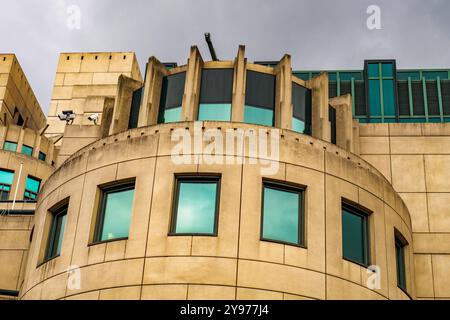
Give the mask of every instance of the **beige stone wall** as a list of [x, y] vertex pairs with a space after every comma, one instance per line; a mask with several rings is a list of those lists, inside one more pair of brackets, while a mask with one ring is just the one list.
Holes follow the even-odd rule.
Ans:
[[[198, 164], [175, 165], [170, 158], [172, 129], [179, 128], [193, 132], [193, 121], [132, 129], [103, 139], [75, 153], [50, 177], [43, 189], [37, 205], [34, 235], [27, 264], [25, 280], [21, 295], [22, 299], [297, 299], [410, 299], [407, 295], [397, 287], [394, 248], [394, 228], [400, 231], [409, 243], [413, 242], [410, 216], [401, 198], [379, 172], [362, 159], [326, 142], [287, 130], [281, 130], [280, 151], [280, 166], [277, 174], [269, 178], [305, 186], [306, 248], [260, 241], [260, 225], [262, 177], [259, 164], [249, 164], [247, 151], [244, 155], [245, 163], [240, 165]], [[221, 173], [221, 189], [218, 237], [187, 236], [168, 236], [174, 178], [174, 173], [203, 173]], [[95, 216], [98, 198], [98, 184], [135, 177], [136, 184], [129, 239], [91, 245], [93, 220]], [[381, 268], [381, 289], [371, 290], [366, 287], [367, 274], [366, 269], [343, 259], [341, 253], [341, 198], [352, 201], [374, 211], [370, 218], [371, 262]], [[48, 233], [48, 209], [68, 196], [70, 201], [67, 222], [60, 256], [42, 265], [42, 250], [45, 246]], [[202, 122], [200, 126], [217, 129], [224, 133], [226, 129], [269, 129], [253, 125], [221, 122]], [[408, 245], [406, 252], [408, 293], [413, 299], [416, 295], [412, 251]], [[78, 266], [81, 277], [81, 288], [72, 290], [67, 287], [69, 266]]]
[[21, 115], [24, 121], [26, 120], [25, 127], [35, 130], [41, 130], [45, 125], [46, 119], [37, 100], [17, 59], [14, 54], [0, 54], [0, 124], [4, 125], [16, 123], [18, 115], [14, 115], [15, 107]]
[[417, 298], [443, 298], [450, 299], [450, 149], [450, 124], [432, 123], [417, 124], [374, 124], [360, 125], [360, 156], [379, 169], [392, 184], [394, 188], [400, 195], [406, 204], [412, 217], [412, 222], [414, 246], [414, 258], [416, 273]]
[[134, 52], [102, 52], [100, 53], [64, 53], [60, 54], [47, 121], [49, 127], [46, 132], [47, 137], [57, 137], [64, 133], [65, 126], [65, 122], [58, 119], [57, 115], [65, 110], [72, 110], [77, 115], [74, 121], [75, 125], [90, 125], [94, 124], [87, 119], [89, 115], [103, 112], [103, 103], [104, 97], [110, 97], [114, 98], [116, 95], [118, 78], [122, 74], [142, 82], [142, 78]]

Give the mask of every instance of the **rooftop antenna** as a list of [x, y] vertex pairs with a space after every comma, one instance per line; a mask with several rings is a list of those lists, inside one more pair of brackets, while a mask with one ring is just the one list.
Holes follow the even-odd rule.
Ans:
[[218, 59], [216, 55], [214, 47], [212, 42], [210, 33], [208, 32], [203, 35], [205, 35], [205, 39], [207, 43], [211, 57], [213, 61], [218, 61]]

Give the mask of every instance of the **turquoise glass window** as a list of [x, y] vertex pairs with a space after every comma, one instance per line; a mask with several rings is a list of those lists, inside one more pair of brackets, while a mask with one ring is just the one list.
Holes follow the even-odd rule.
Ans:
[[299, 119], [295, 118], [293, 118], [292, 121], [292, 130], [298, 132], [303, 133], [305, 130], [305, 122]]
[[217, 232], [217, 221], [219, 197], [219, 185], [220, 181], [218, 177], [178, 177], [176, 180], [176, 190], [171, 231], [172, 234], [210, 235], [215, 235]]
[[274, 115], [273, 110], [265, 108], [255, 107], [247, 105], [245, 105], [244, 112], [244, 122], [254, 124], [256, 124], [268, 126], [273, 126], [274, 120]]
[[38, 157], [39, 160], [44, 161], [46, 160], [46, 154], [40, 151]]
[[411, 80], [420, 80], [420, 72], [410, 71], [398, 71], [397, 74], [397, 80], [408, 80], [408, 78], [411, 78]]
[[25, 145], [22, 145], [22, 148], [21, 153], [25, 154], [29, 156], [32, 156], [33, 152], [33, 148], [29, 146]]
[[441, 80], [444, 79], [448, 79], [448, 72], [446, 71], [423, 71], [422, 74], [422, 76], [428, 80], [435, 80], [439, 77]]
[[378, 78], [380, 76], [379, 71], [379, 64], [377, 63], [369, 63], [368, 66], [368, 75], [371, 79], [371, 77]]
[[370, 115], [373, 116], [381, 116], [381, 107], [380, 88], [380, 84], [379, 80], [369, 80], [369, 95], [370, 111]]
[[46, 256], [45, 260], [49, 260], [56, 257], [60, 255], [61, 251], [63, 238], [67, 217], [68, 206], [67, 204], [51, 213], [53, 217], [51, 226], [47, 245]]
[[3, 149], [7, 151], [17, 152], [15, 151], [17, 151], [17, 143], [8, 141], [5, 141]]
[[396, 265], [397, 273], [397, 285], [404, 290], [406, 290], [406, 283], [405, 252], [405, 246], [401, 240], [396, 237], [395, 242]]
[[38, 193], [39, 193], [40, 185], [41, 181], [40, 180], [33, 177], [28, 176], [26, 182], [25, 190], [24, 195], [24, 200], [35, 201], [36, 201]]
[[9, 196], [14, 177], [14, 172], [6, 170], [0, 169], [0, 201], [7, 201], [9, 198]]
[[160, 110], [159, 116], [158, 123], [168, 123], [181, 121], [181, 117], [182, 107], [180, 106], [181, 107], [169, 108], [171, 109]]
[[368, 242], [368, 217], [365, 213], [347, 205], [343, 204], [342, 209], [342, 236], [343, 258], [362, 265], [368, 265], [368, 255], [369, 251]]
[[160, 100], [159, 112], [158, 117], [158, 123], [162, 123], [177, 122], [182, 120], [182, 100], [184, 91], [186, 72], [182, 72], [163, 77]]
[[199, 111], [198, 120], [203, 120], [208, 121], [206, 120], [215, 121], [230, 121], [231, 119], [231, 104], [227, 103], [229, 104], [200, 104], [199, 107]]
[[129, 233], [133, 205], [134, 191], [134, 183], [129, 184], [123, 184], [102, 189], [102, 196], [97, 228], [97, 235], [96, 240], [97, 242], [113, 240], [114, 239], [123, 239], [128, 237]]
[[351, 81], [352, 77], [355, 80], [362, 80], [362, 76], [361, 72], [340, 72], [339, 75], [341, 81]]
[[302, 227], [302, 190], [297, 189], [281, 185], [269, 183], [265, 183], [263, 193], [262, 239], [266, 240], [298, 245], [303, 244]]
[[383, 78], [390, 77], [392, 78], [393, 76], [393, 64], [391, 63], [382, 63], [382, 74]]
[[392, 80], [383, 80], [383, 89], [384, 109], [384, 116], [395, 116], [395, 100], [394, 85], [394, 81]]

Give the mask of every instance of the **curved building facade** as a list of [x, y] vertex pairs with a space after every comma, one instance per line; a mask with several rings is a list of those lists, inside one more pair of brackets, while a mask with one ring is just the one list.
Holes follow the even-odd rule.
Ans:
[[[162, 63], [152, 56], [148, 61], [143, 81], [133, 53], [65, 53], [60, 56], [47, 126], [34, 133], [33, 162], [39, 163], [33, 172], [42, 172], [42, 182], [24, 229], [20, 264], [15, 269], [15, 294], [20, 299], [398, 299], [450, 298], [445, 285], [450, 264], [446, 242], [449, 217], [442, 195], [450, 191], [446, 178], [447, 154], [439, 145], [450, 143], [450, 130], [447, 123], [360, 123], [355, 113], [355, 99], [349, 94], [334, 96], [330, 91], [332, 81], [326, 72], [301, 78], [292, 69], [289, 54], [274, 64], [249, 63], [242, 45], [233, 61], [204, 61], [194, 45], [185, 65]], [[0, 227], [7, 229], [15, 215], [7, 215]], [[72, 121], [60, 121], [60, 113], [73, 115]], [[47, 159], [39, 160], [40, 151], [47, 154]], [[366, 115], [371, 122], [379, 118]]]

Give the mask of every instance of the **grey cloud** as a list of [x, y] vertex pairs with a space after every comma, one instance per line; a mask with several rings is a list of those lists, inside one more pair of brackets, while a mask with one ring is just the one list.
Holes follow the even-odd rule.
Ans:
[[[294, 69], [361, 69], [366, 58], [397, 58], [399, 68], [450, 68], [450, 0], [423, 0], [317, 0], [313, 1], [293, 0], [278, 1], [272, 0], [193, 0], [189, 1], [173, 0], [131, 0], [127, 1], [109, 0], [57, 0], [53, 1], [9, 0], [1, 6], [4, 14], [0, 24], [0, 51], [16, 53], [44, 110], [48, 110], [49, 102], [59, 53], [73, 51], [136, 51], [142, 71], [147, 57], [154, 55], [161, 60], [185, 63], [190, 45], [197, 43], [205, 59], [209, 59], [209, 53], [203, 39], [203, 32], [210, 31], [220, 59], [233, 59], [239, 44], [245, 44], [247, 57], [251, 60], [277, 60], [285, 53], [291, 53]], [[82, 30], [72, 31], [66, 28], [66, 7], [72, 4], [80, 5], [82, 18]], [[366, 8], [373, 3], [381, 7], [382, 30], [369, 31], [366, 27]]]

